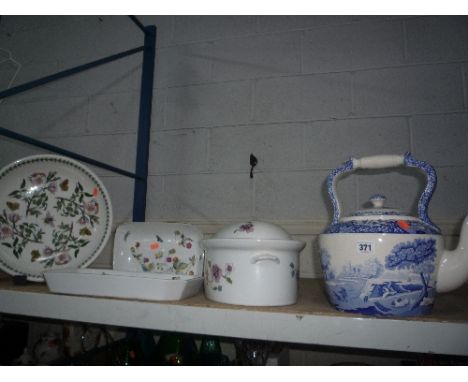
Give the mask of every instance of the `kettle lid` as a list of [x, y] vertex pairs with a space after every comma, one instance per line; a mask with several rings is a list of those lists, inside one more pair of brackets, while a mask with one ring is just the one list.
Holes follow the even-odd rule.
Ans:
[[384, 206], [386, 199], [385, 195], [379, 194], [375, 194], [370, 197], [368, 201], [371, 205], [371, 208], [368, 208], [356, 211], [350, 214], [347, 218], [352, 217], [363, 216], [369, 219], [376, 216], [403, 216], [408, 217], [408, 214], [396, 209]]
[[330, 225], [323, 233], [382, 233], [413, 234], [441, 234], [437, 227], [428, 224], [419, 218], [408, 214], [396, 209], [384, 207], [386, 196], [379, 194], [375, 194], [368, 199], [373, 207], [356, 211], [347, 216], [342, 218], [337, 222]]

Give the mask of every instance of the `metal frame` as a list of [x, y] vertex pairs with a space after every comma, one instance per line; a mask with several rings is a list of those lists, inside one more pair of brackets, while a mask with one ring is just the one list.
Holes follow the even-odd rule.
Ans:
[[62, 78], [138, 53], [143, 51], [143, 58], [140, 97], [135, 173], [133, 173], [76, 153], [15, 132], [0, 126], [0, 135], [42, 148], [96, 166], [134, 179], [133, 221], [144, 221], [145, 217], [147, 186], [149, 149], [153, 92], [154, 68], [156, 49], [156, 38], [157, 30], [156, 26], [145, 26], [134, 16], [128, 16], [144, 34], [144, 45], [133, 49], [128, 50], [41, 78], [0, 92], [0, 99], [6, 98]]

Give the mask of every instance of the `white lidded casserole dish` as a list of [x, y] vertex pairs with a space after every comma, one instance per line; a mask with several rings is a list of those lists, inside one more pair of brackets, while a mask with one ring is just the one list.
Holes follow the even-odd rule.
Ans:
[[297, 282], [299, 274], [299, 253], [305, 246], [304, 242], [295, 240], [281, 227], [271, 223], [252, 221], [225, 226], [211, 238], [202, 241], [205, 250], [204, 285], [206, 297], [211, 300], [223, 303], [256, 306], [278, 306], [295, 304], [297, 300]]

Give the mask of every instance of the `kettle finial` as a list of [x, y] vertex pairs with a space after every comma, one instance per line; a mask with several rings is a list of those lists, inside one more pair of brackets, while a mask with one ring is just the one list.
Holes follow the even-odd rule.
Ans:
[[383, 208], [386, 198], [384, 195], [380, 194], [374, 194], [369, 198], [369, 202], [371, 203], [373, 208]]

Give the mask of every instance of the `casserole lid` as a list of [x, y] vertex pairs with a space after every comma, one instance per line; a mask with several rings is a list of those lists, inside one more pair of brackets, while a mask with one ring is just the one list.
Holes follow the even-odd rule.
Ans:
[[249, 221], [225, 226], [212, 237], [216, 239], [239, 239], [262, 240], [291, 240], [291, 236], [281, 227], [275, 224], [265, 222], [253, 221]]

